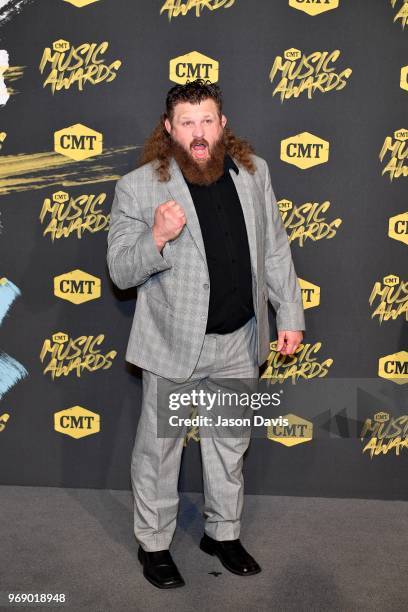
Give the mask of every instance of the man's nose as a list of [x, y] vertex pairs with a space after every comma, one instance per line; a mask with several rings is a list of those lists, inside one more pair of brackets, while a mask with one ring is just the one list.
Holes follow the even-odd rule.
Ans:
[[193, 133], [193, 137], [196, 138], [201, 138], [204, 136], [204, 132], [203, 125], [200, 123], [196, 123], [194, 124]]

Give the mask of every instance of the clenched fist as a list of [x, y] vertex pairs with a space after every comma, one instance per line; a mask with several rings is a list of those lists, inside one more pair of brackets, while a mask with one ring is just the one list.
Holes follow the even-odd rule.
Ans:
[[153, 229], [152, 227], [153, 237], [160, 252], [166, 243], [178, 236], [186, 223], [186, 217], [183, 209], [180, 204], [173, 200], [170, 200], [158, 206], [155, 211]]

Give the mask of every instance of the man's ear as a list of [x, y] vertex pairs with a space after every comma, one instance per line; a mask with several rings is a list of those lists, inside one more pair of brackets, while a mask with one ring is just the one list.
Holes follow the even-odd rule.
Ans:
[[165, 127], [168, 133], [170, 134], [171, 130], [171, 124], [168, 118], [166, 118], [164, 122]]
[[224, 128], [227, 122], [227, 119], [225, 115], [222, 115], [221, 120], [222, 127]]

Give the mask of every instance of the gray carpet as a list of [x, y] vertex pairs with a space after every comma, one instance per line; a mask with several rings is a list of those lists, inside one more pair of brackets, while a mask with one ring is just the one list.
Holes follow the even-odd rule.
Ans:
[[[3, 599], [7, 591], [66, 593], [68, 602], [63, 606], [29, 606], [24, 609], [85, 611], [161, 611], [170, 612], [227, 610], [258, 611], [268, 610], [301, 611], [406, 610], [408, 606], [408, 502], [286, 497], [246, 496], [241, 541], [264, 569], [256, 576], [240, 577], [225, 571], [218, 560], [203, 553], [198, 547], [203, 525], [201, 494], [181, 494], [178, 525], [171, 552], [186, 582], [183, 588], [164, 591], [151, 586], [142, 576], [132, 529], [132, 497], [129, 491], [70, 489], [2, 486], [1, 491], [0, 550], [1, 591]], [[12, 609], [2, 605], [1, 610]]]

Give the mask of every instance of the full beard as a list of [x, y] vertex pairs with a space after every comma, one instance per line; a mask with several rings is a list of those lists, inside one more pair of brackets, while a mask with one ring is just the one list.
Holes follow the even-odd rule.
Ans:
[[224, 174], [224, 164], [226, 149], [223, 133], [218, 141], [217, 140], [209, 151], [210, 155], [209, 159], [204, 162], [197, 162], [187, 150], [175, 140], [171, 138], [171, 153], [178, 164], [184, 176], [189, 183], [200, 185], [209, 185], [219, 179]]

